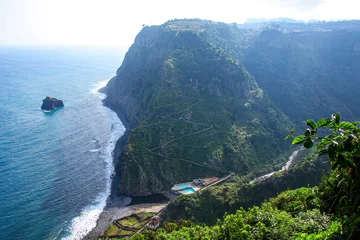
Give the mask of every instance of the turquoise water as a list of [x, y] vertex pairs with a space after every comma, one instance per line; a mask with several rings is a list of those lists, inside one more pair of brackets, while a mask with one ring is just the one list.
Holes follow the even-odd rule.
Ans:
[[[124, 128], [114, 112], [102, 105], [103, 94], [98, 93], [97, 89], [105, 84], [113, 76], [121, 63], [123, 54], [119, 49], [60, 47], [0, 47], [0, 200], [1, 211], [0, 218], [0, 239], [79, 239], [94, 227], [97, 219], [105, 204], [105, 200], [110, 191], [110, 177], [113, 172], [112, 153], [116, 140], [123, 134]], [[65, 107], [47, 115], [40, 110], [42, 99], [48, 95], [64, 100]]]
[[183, 191], [183, 192], [188, 193], [192, 193], [197, 192], [192, 188], [188, 188], [184, 190]]
[[185, 184], [182, 184], [177, 186], [178, 191], [179, 190], [187, 188], [191, 186], [191, 184], [189, 183]]

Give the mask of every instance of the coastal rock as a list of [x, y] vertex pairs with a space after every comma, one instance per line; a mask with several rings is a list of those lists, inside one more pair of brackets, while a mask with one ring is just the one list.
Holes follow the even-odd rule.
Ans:
[[43, 101], [43, 103], [41, 107], [41, 109], [46, 110], [48, 111], [53, 110], [59, 107], [63, 107], [64, 105], [62, 100], [58, 100], [58, 99], [47, 96]]

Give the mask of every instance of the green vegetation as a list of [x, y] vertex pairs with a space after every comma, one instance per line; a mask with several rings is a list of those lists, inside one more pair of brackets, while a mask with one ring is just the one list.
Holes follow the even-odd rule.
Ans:
[[267, 30], [260, 33], [251, 46], [244, 51], [241, 60], [245, 67], [253, 76], [259, 85], [268, 95], [272, 102], [284, 112], [299, 127], [304, 119], [317, 119], [341, 109], [343, 116], [350, 120], [356, 120], [360, 115], [360, 111], [358, 105], [359, 95], [357, 90], [360, 83], [358, 65], [360, 61], [358, 48], [360, 35], [360, 31], [302, 32], [283, 33], [275, 30]]
[[122, 225], [126, 227], [132, 228], [133, 227], [139, 223], [139, 221], [136, 217], [132, 216], [130, 216], [128, 217], [123, 219], [119, 221], [118, 222]]
[[[360, 128], [358, 128], [359, 122], [349, 122], [341, 121], [339, 112], [332, 115], [332, 118], [325, 118], [321, 119], [316, 123], [312, 120], [305, 120], [308, 127], [303, 135], [295, 137], [292, 144], [303, 144], [305, 148], [311, 148], [316, 143], [320, 155], [329, 155], [331, 166], [331, 173], [329, 177], [325, 179], [319, 187], [321, 192], [319, 196], [322, 200], [321, 205], [324, 212], [333, 214], [340, 219], [343, 235], [348, 239], [356, 239], [360, 237], [360, 139]], [[321, 128], [328, 128], [331, 134], [324, 137], [321, 133]], [[287, 137], [292, 137], [292, 134]]]
[[123, 235], [132, 235], [139, 229], [145, 226], [145, 224], [151, 217], [155, 215], [155, 213], [153, 212], [141, 212], [123, 218], [118, 220], [117, 220], [109, 226], [105, 232], [104, 237], [100, 238], [101, 239], [122, 239], [120, 238], [116, 238]]
[[260, 207], [253, 207], [247, 210], [241, 208], [234, 214], [225, 214], [224, 220], [218, 220], [215, 225], [210, 227], [203, 225], [189, 224], [189, 222], [169, 223], [165, 223], [163, 228], [156, 231], [148, 231], [143, 234], [139, 234], [133, 239], [301, 239], [315, 237], [312, 239], [326, 239], [318, 236], [329, 236], [335, 233], [340, 233], [341, 229], [340, 223], [331, 219], [328, 215], [322, 214], [319, 209], [319, 204], [320, 200], [315, 193], [317, 192], [317, 188], [299, 188], [299, 189], [287, 191], [280, 194], [277, 198], [271, 199]]
[[[359, 232], [359, 130], [357, 122], [340, 122], [340, 114], [335, 114], [332, 119], [322, 119], [316, 123], [311, 120], [305, 121], [309, 127], [304, 134], [294, 139], [294, 144], [303, 144], [308, 150], [301, 152], [294, 166], [287, 171], [275, 174], [272, 178], [258, 183], [249, 184], [250, 180], [262, 173], [279, 169], [290, 153], [289, 146], [283, 139], [293, 125], [298, 130], [304, 118], [317, 119], [341, 108], [344, 116], [351, 121], [360, 116], [358, 87], [360, 83], [360, 32], [356, 30], [359, 22], [321, 23], [312, 24], [309, 32], [300, 32], [288, 27], [283, 33], [271, 27], [261, 31], [241, 29], [235, 24], [226, 24], [196, 19], [171, 20], [160, 26], [144, 27], [126, 56], [122, 65], [108, 85], [107, 104], [121, 110], [132, 127], [127, 144], [120, 157], [117, 169], [121, 177], [119, 193], [134, 196], [144, 196], [169, 190], [174, 183], [190, 181], [194, 178], [225, 175], [231, 170], [237, 175], [230, 181], [194, 194], [177, 197], [169, 203], [161, 217], [167, 221], [162, 229], [138, 235], [134, 239], [328, 239], [335, 238], [360, 239]], [[322, 138], [324, 128], [329, 128], [333, 134]], [[330, 29], [335, 31], [320, 31], [313, 29]], [[337, 27], [349, 31], [336, 31]], [[317, 150], [326, 155], [318, 156]]]
[[189, 181], [199, 177], [216, 176], [220, 177], [232, 171], [241, 176], [251, 173], [273, 168], [285, 160], [280, 156], [289, 151], [289, 145], [282, 140], [293, 125], [298, 128], [304, 118], [318, 118], [338, 109], [342, 109], [344, 116], [351, 120], [360, 115], [357, 104], [359, 96], [356, 90], [360, 83], [360, 54], [360, 33], [350, 26], [358, 26], [358, 22], [348, 22], [333, 24], [311, 24], [318, 27], [323, 25], [336, 26], [340, 28], [349, 27], [349, 31], [339, 31], [283, 32], [270, 28], [260, 32], [252, 29], [241, 29], [235, 24], [227, 24], [196, 19], [182, 19], [169, 21], [160, 26], [144, 27], [129, 50], [116, 76], [109, 82], [106, 102], [117, 109], [121, 109], [131, 124], [132, 130], [129, 134], [128, 144], [121, 155], [117, 168], [121, 177], [119, 193], [134, 196], [145, 196], [169, 190], [174, 183]]
[[306, 185], [314, 186], [320, 183], [323, 171], [327, 172], [330, 169], [329, 164], [324, 157], [318, 158], [314, 152], [306, 156], [294, 166], [287, 171], [276, 174], [270, 179], [254, 184], [247, 184], [254, 178], [244, 177], [235, 177], [230, 181], [218, 186], [215, 186], [191, 195], [182, 195], [172, 200], [168, 205], [162, 214], [162, 218], [168, 221], [178, 221], [182, 219], [187, 219], [197, 223], [203, 223], [211, 225], [215, 224], [218, 219], [222, 219], [225, 212], [234, 213], [241, 207], [246, 209], [255, 205], [259, 206], [264, 201], [288, 189], [295, 189]]
[[[360, 145], [359, 136], [360, 130], [358, 126], [360, 122], [340, 122], [340, 114], [332, 114], [332, 119], [325, 118], [320, 120], [316, 123], [312, 120], [305, 121], [308, 127], [304, 134], [294, 138], [292, 144], [303, 144], [305, 148], [312, 148], [315, 143], [320, 155], [327, 155], [330, 160], [331, 168], [331, 176], [325, 176], [318, 187], [306, 187], [286, 191], [264, 203], [259, 207], [252, 207], [247, 210], [241, 207], [235, 214], [225, 213], [223, 220], [218, 219], [214, 226], [199, 225], [180, 222], [165, 223], [163, 228], [153, 231], [148, 231], [143, 234], [136, 235], [134, 239], [359, 239], [360, 235], [360, 193], [360, 178], [359, 165]], [[332, 133], [327, 136], [322, 136], [320, 128], [328, 128]], [[308, 160], [297, 164], [303, 167], [309, 162]], [[211, 208], [206, 210], [211, 217]], [[287, 138], [292, 138], [293, 130]], [[189, 198], [190, 202], [196, 199]], [[207, 197], [203, 196], [203, 200]]]
[[141, 212], [129, 216], [119, 220], [117, 220], [118, 224], [120, 224], [120, 225], [128, 228], [139, 229], [145, 225], [146, 221], [150, 219], [151, 217], [155, 215], [155, 213], [151, 212]]
[[156, 214], [153, 212], [142, 212], [135, 214], [141, 219], [148, 219], [154, 216]]
[[114, 237], [122, 235], [131, 235], [135, 233], [136, 232], [120, 228], [115, 224], [111, 224], [108, 228], [105, 233], [105, 237], [101, 238], [104, 239], [108, 239], [108, 237]]
[[[194, 20], [184, 20], [180, 21], [171, 21], [157, 28], [156, 37], [149, 33], [153, 29], [145, 27], [138, 37], [138, 41], [128, 52], [127, 57], [140, 63], [124, 64], [119, 70], [113, 84], [119, 84], [125, 76], [131, 76], [133, 86], [131, 91], [138, 107], [131, 110], [137, 125], [130, 133], [128, 143], [121, 156], [119, 168], [122, 178], [120, 193], [135, 196], [148, 195], [169, 190], [174, 183], [189, 181], [195, 178], [226, 175], [231, 171], [244, 175], [252, 171], [261, 170], [264, 166], [280, 164], [280, 155], [288, 147], [282, 140], [293, 124], [281, 111], [272, 104], [254, 79], [234, 55], [233, 48], [248, 45], [251, 38], [251, 32], [231, 27], [225, 24]], [[109, 90], [108, 98], [119, 98], [119, 93], [114, 91], [123, 91], [129, 83], [124, 83], [120, 89], [115, 86]], [[153, 47], [140, 45], [150, 39]], [[155, 52], [156, 46], [163, 50]], [[139, 50], [144, 56], [139, 57]], [[164, 51], [163, 56], [157, 54]], [[130, 58], [134, 54], [134, 59]]]
[[118, 226], [114, 225], [116, 224], [111, 224], [107, 230], [106, 229], [105, 235], [108, 236], [113, 236], [117, 235], [119, 230]]

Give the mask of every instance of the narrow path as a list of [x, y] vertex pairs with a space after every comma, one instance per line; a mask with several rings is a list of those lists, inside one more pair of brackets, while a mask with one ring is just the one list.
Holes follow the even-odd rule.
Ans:
[[194, 103], [188, 107], [184, 110], [179, 112], [172, 113], [171, 115], [178, 114], [185, 112], [189, 110], [194, 106], [204, 101], [202, 99], [200, 100], [199, 101]]
[[173, 159], [177, 160], [191, 163], [201, 167], [220, 172], [224, 172], [228, 173], [228, 171], [223, 170], [214, 168], [204, 165], [201, 164], [188, 159], [173, 157], [163, 155], [149, 150], [147, 150], [151, 153], [156, 155], [160, 157], [166, 158]]
[[221, 172], [229, 172], [227, 171], [210, 167], [196, 162], [188, 159], [181, 158], [168, 156], [155, 152], [154, 150], [165, 147], [169, 144], [174, 142], [185, 137], [187, 137], [199, 134], [212, 129], [214, 125], [206, 123], [201, 123], [170, 118], [170, 116], [188, 111], [194, 106], [203, 102], [203, 99], [201, 99], [190, 97], [184, 96], [184, 94], [195, 90], [191, 90], [177, 96], [177, 98], [181, 97], [197, 99], [198, 101], [192, 104], [185, 109], [179, 112], [171, 113], [163, 117], [171, 120], [182, 121], [186, 123], [193, 124], [208, 126], [207, 128], [191, 133], [176, 137], [156, 147], [149, 149], [147, 149], [147, 151], [160, 157], [166, 158], [173, 159], [186, 162], [191, 163], [198, 166], [209, 169]]
[[182, 136], [175, 138], [161, 145], [151, 149], [148, 150], [151, 151], [152, 151], [161, 147], [162, 148], [173, 142], [182, 138], [190, 136], [204, 132], [209, 130], [213, 128], [213, 125], [210, 125], [208, 128], [200, 130], [199, 131], [188, 134], [186, 134]]
[[235, 173], [230, 173], [229, 175], [209, 185], [200, 189], [199, 191], [205, 190], [206, 189], [215, 185], [219, 185], [218, 184], [223, 182], [227, 180], [233, 176], [234, 174]]

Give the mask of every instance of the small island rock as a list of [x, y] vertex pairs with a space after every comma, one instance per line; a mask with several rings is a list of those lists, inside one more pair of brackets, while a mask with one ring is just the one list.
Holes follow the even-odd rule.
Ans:
[[53, 110], [58, 107], [63, 107], [64, 105], [62, 100], [58, 100], [58, 99], [47, 96], [43, 101], [43, 103], [41, 107], [41, 109], [46, 110], [48, 111]]

